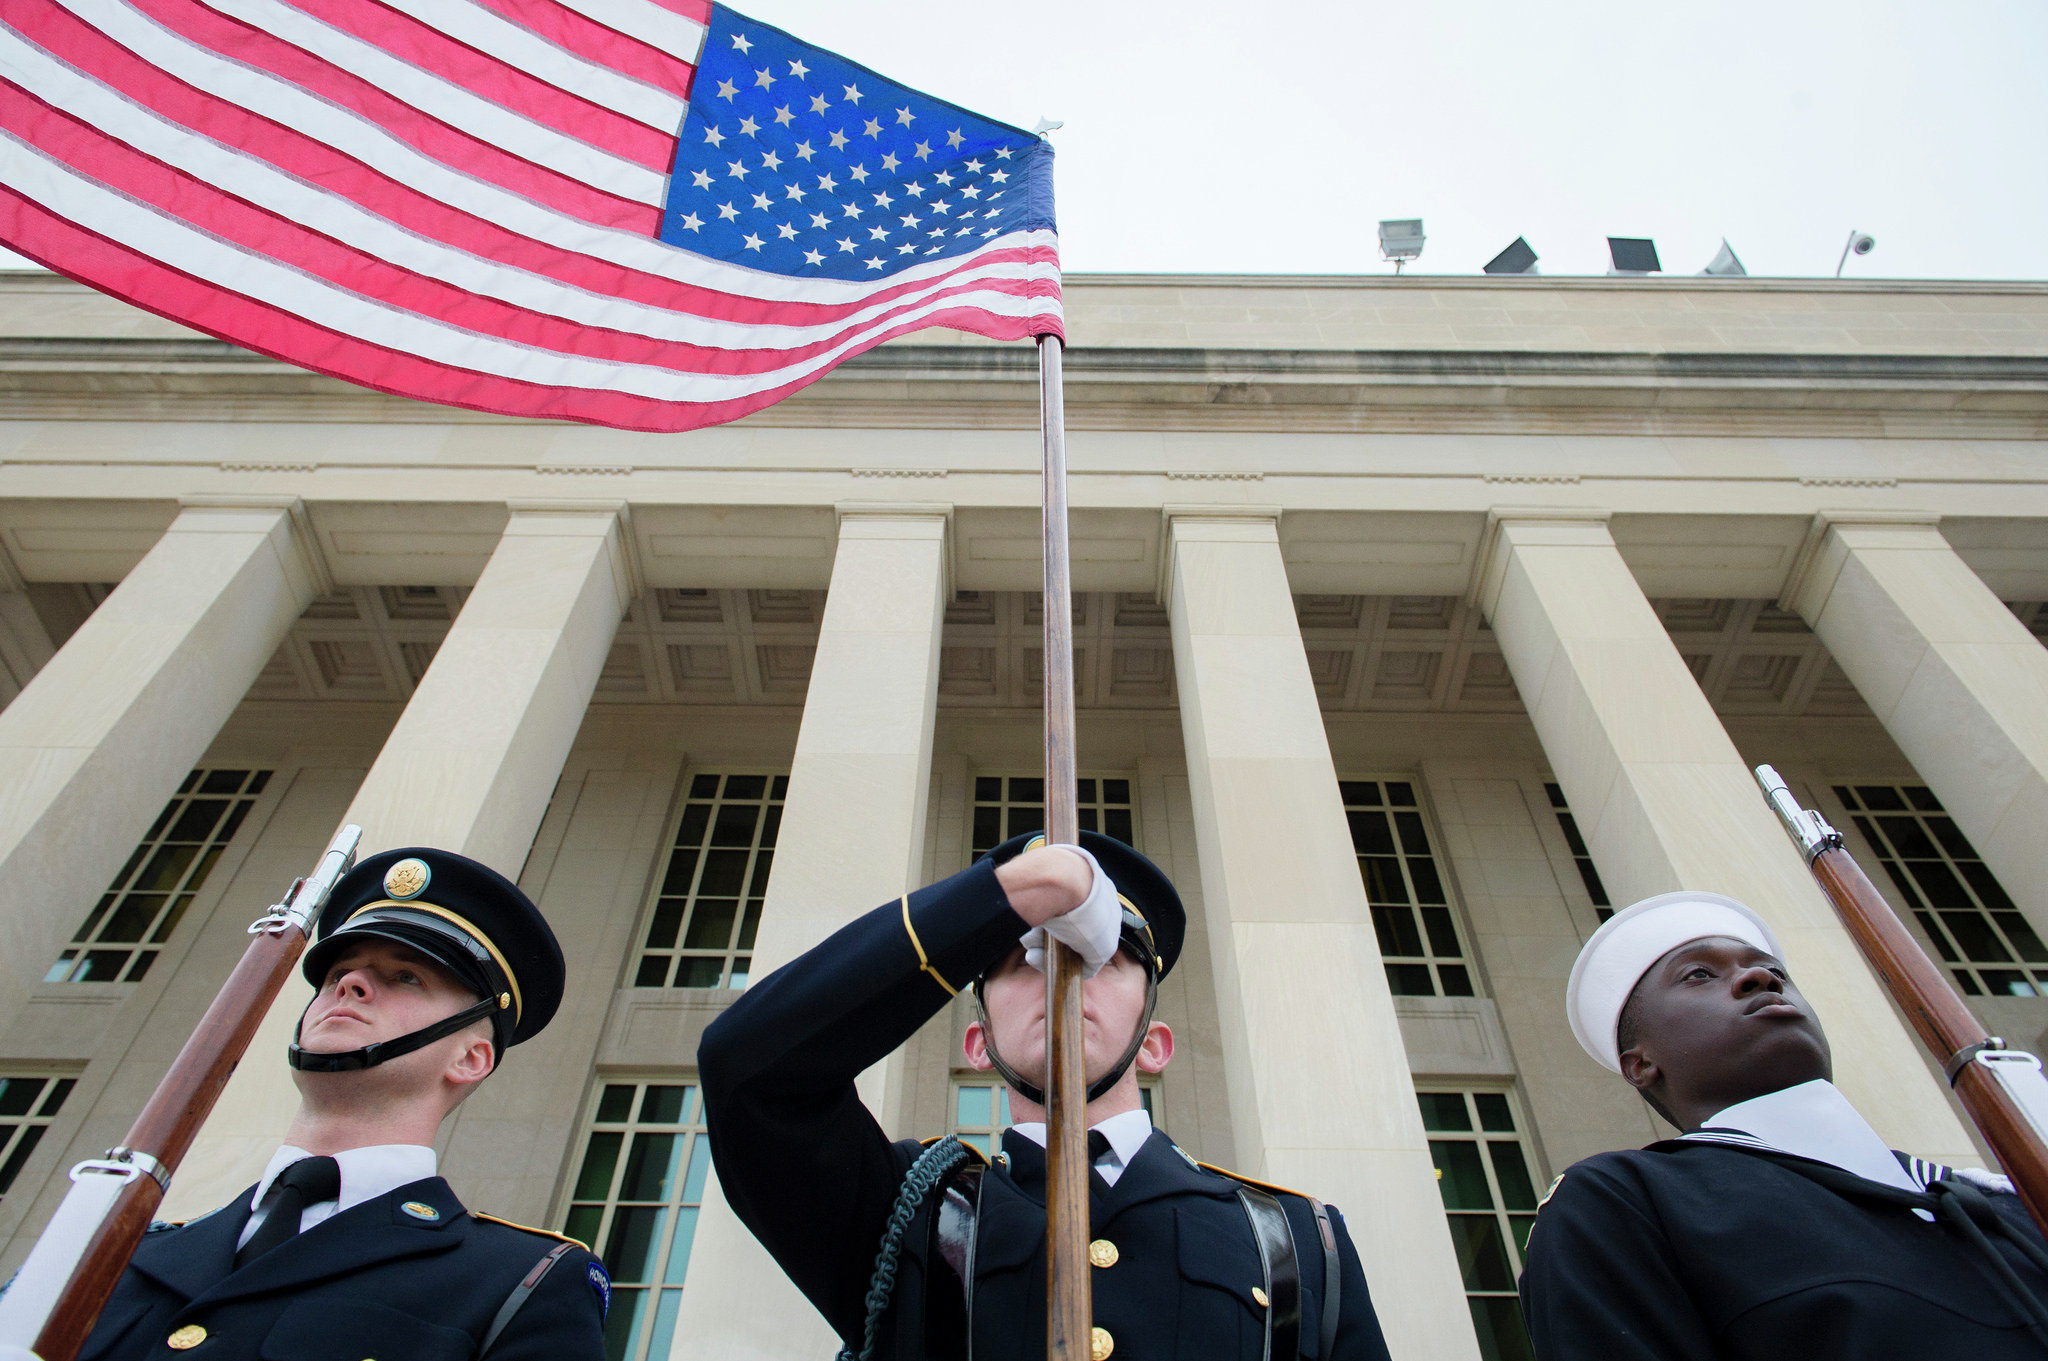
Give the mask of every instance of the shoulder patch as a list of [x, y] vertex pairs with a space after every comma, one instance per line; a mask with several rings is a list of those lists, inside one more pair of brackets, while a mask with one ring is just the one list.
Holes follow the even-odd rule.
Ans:
[[602, 1263], [593, 1256], [587, 1265], [587, 1279], [600, 1299], [601, 1317], [608, 1317], [611, 1289], [608, 1275]]
[[1234, 1181], [1273, 1193], [1304, 1199], [1311, 1199], [1306, 1194], [1277, 1184], [1264, 1181], [1221, 1167], [1196, 1161], [1183, 1152], [1183, 1156], [1193, 1166]]
[[1539, 1212], [1556, 1193], [1565, 1178], [1565, 1173], [1560, 1173], [1550, 1184], [1540, 1199], [1536, 1208]]
[[568, 1243], [581, 1249], [595, 1257], [590, 1247], [581, 1241], [552, 1230], [525, 1225], [483, 1212], [471, 1210], [470, 1214], [473, 1219], [497, 1224], [560, 1242]]

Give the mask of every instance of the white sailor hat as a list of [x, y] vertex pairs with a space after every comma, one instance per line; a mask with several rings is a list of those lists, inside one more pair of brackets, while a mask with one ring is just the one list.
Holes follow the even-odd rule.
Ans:
[[1663, 956], [1692, 941], [1715, 937], [1732, 937], [1782, 960], [1782, 950], [1773, 932], [1753, 910], [1732, 898], [1705, 892], [1683, 890], [1650, 897], [1627, 907], [1605, 922], [1583, 947], [1573, 967], [1567, 990], [1567, 1012], [1575, 1037], [1588, 1054], [1611, 1071], [1620, 1072], [1617, 1028], [1622, 1010], [1645, 973]]

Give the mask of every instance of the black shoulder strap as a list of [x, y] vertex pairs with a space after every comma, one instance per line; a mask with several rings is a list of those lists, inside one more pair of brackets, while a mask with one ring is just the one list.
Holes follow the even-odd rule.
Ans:
[[1320, 1318], [1320, 1361], [1332, 1361], [1341, 1304], [1341, 1266], [1333, 1224], [1326, 1204], [1311, 1197], [1309, 1203], [1316, 1221], [1322, 1243], [1324, 1264], [1324, 1286]]
[[[940, 1185], [936, 1207], [931, 1217], [931, 1241], [926, 1260], [934, 1265], [926, 1278], [924, 1344], [928, 1353], [940, 1345], [932, 1339], [935, 1326], [943, 1333], [956, 1326], [960, 1334], [959, 1354], [963, 1361], [972, 1361], [978, 1231], [985, 1166], [972, 1161], [949, 1175]], [[942, 1261], [959, 1286], [959, 1312], [957, 1319], [940, 1296], [942, 1274], [936, 1268]]]
[[1264, 1270], [1267, 1297], [1264, 1361], [1295, 1361], [1299, 1356], [1301, 1310], [1299, 1267], [1291, 1230], [1285, 1211], [1275, 1196], [1240, 1182], [1234, 1190], [1249, 1220]]
[[576, 1245], [565, 1241], [554, 1245], [536, 1264], [507, 1297], [494, 1317], [478, 1350], [478, 1357], [486, 1355], [551, 1268]]

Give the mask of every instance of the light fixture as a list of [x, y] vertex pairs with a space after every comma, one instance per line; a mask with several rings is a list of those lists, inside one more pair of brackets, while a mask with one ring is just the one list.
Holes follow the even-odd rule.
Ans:
[[1420, 257], [1426, 240], [1422, 219], [1399, 219], [1395, 220], [1382, 220], [1379, 224], [1379, 241], [1382, 258], [1394, 262], [1398, 275], [1406, 263]]
[[1747, 276], [1747, 271], [1724, 237], [1718, 252], [1701, 272], [1702, 276]]
[[1869, 254], [1875, 247], [1875, 236], [1852, 229], [1839, 259], [1835, 277], [1840, 279], [1847, 259], [1851, 253], [1860, 256]]
[[1483, 272], [1489, 274], [1522, 274], [1533, 275], [1539, 273], [1537, 266], [1538, 255], [1527, 242], [1525, 237], [1518, 236], [1513, 242], [1498, 254], [1483, 267]]
[[1662, 271], [1653, 240], [1648, 239], [1607, 237], [1611, 261], [1610, 275], [1641, 275]]

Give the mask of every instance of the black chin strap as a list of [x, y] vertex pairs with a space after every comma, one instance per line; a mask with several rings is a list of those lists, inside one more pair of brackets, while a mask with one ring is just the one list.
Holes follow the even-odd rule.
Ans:
[[[1157, 1001], [1157, 976], [1148, 966], [1145, 1008], [1131, 1040], [1124, 1053], [1105, 1076], [1089, 1086], [1086, 1092], [1086, 1101], [1092, 1103], [1113, 1088], [1122, 1078], [1134, 1061], [1147, 1035]], [[994, 1069], [1014, 1091], [1036, 1105], [1045, 1106], [1045, 1095], [1043, 1089], [1025, 1079], [1004, 1060], [997, 1050], [990, 1021], [984, 1005], [980, 980], [976, 980], [973, 990], [977, 1016], [983, 1030], [986, 1051]]]
[[[303, 1015], [288, 1050], [288, 1063], [292, 1068], [302, 1071], [327, 1073], [357, 1071], [373, 1067], [455, 1033], [480, 1020], [493, 1016], [501, 1008], [497, 998], [486, 998], [439, 1022], [406, 1035], [351, 1051], [336, 1053], [320, 1053], [304, 1050], [297, 1041], [303, 1026]], [[498, 1047], [494, 1036], [493, 1049], [495, 1058]]]

